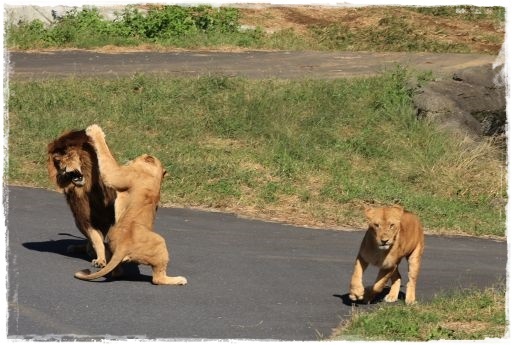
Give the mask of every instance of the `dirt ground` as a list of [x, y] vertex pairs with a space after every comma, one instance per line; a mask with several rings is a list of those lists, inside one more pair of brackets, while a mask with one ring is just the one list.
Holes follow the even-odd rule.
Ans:
[[421, 29], [418, 33], [429, 38], [446, 42], [466, 44], [475, 53], [498, 53], [504, 39], [505, 29], [504, 24], [488, 19], [466, 20], [461, 17], [445, 17], [429, 15], [416, 12], [407, 7], [381, 6], [346, 7], [308, 6], [282, 6], [255, 5], [241, 7], [242, 16], [240, 22], [247, 27], [259, 27], [268, 32], [275, 32], [285, 29], [292, 29], [298, 33], [307, 34], [311, 26], [317, 25], [323, 27], [335, 24], [342, 24], [352, 29], [359, 29], [379, 26], [386, 17], [398, 17], [408, 23], [411, 28]]

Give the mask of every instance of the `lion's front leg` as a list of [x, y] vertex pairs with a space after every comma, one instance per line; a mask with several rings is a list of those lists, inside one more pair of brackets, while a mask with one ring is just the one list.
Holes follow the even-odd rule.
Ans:
[[359, 254], [355, 262], [353, 274], [351, 279], [349, 296], [350, 300], [355, 301], [360, 301], [364, 300], [365, 296], [365, 289], [363, 283], [363, 274], [368, 265], [368, 264]]
[[95, 253], [96, 253], [96, 258], [92, 260], [92, 266], [99, 268], [101, 268], [105, 266], [107, 262], [106, 257], [105, 246], [103, 236], [100, 231], [93, 228], [87, 229], [88, 235]]

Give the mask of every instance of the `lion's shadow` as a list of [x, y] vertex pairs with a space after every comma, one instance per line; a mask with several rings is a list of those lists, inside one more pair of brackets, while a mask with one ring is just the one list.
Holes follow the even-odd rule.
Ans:
[[[348, 293], [342, 295], [336, 294], [332, 296], [340, 299], [344, 305], [350, 306], [354, 306], [383, 303], [385, 297], [388, 293], [390, 289], [391, 288], [387, 287], [379, 294], [369, 303], [368, 303], [360, 301], [353, 302], [355, 301], [350, 300], [349, 295]], [[405, 301], [405, 294], [401, 291], [400, 291], [398, 296], [398, 300]]]
[[[41, 252], [45, 252], [57, 254], [90, 262], [89, 256], [85, 253], [69, 252], [68, 247], [72, 245], [81, 245], [85, 244], [86, 240], [73, 235], [60, 233], [59, 235], [65, 235], [75, 237], [75, 239], [64, 239], [35, 242], [28, 242], [22, 243], [23, 247], [27, 248], [27, 249]], [[104, 281], [122, 280], [137, 281], [151, 281], [153, 277], [141, 273], [137, 264], [133, 263], [123, 263], [123, 273], [121, 277], [113, 279], [107, 277]]]

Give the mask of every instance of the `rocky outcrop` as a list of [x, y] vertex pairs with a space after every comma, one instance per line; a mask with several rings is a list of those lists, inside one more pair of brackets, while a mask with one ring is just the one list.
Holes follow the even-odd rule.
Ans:
[[503, 66], [494, 66], [490, 64], [483, 66], [467, 68], [454, 73], [451, 78], [432, 81], [421, 87], [413, 98], [418, 117], [433, 121], [447, 130], [471, 137], [488, 136], [504, 139], [506, 122], [506, 90], [502, 70]]

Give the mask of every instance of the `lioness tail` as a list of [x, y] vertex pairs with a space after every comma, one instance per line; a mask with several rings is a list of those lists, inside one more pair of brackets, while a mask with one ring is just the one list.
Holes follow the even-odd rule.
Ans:
[[97, 272], [91, 273], [90, 270], [86, 269], [79, 271], [74, 274], [75, 278], [83, 280], [93, 280], [102, 277], [106, 275], [116, 268], [122, 261], [126, 255], [122, 250], [117, 250], [113, 255], [111, 259], [107, 264], [107, 265]]

